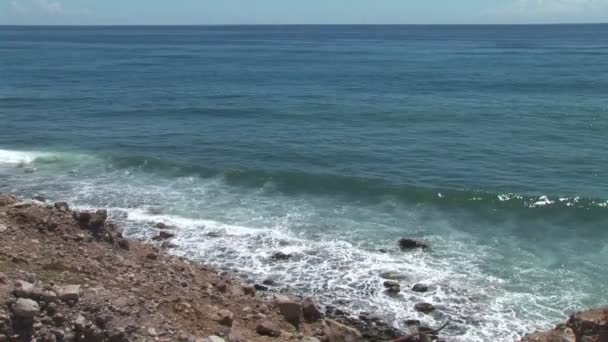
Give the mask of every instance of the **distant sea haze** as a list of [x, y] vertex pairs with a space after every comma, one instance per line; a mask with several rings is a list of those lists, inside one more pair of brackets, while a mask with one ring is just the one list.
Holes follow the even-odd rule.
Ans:
[[[608, 25], [494, 26], [324, 26], [0, 27], [0, 191], [28, 197], [39, 193], [52, 200], [66, 200], [78, 208], [105, 207], [131, 238], [149, 239], [157, 233], [156, 222], [175, 226], [177, 253], [261, 281], [270, 277], [283, 288], [354, 313], [367, 312], [406, 330], [405, 319], [417, 319], [434, 328], [451, 321], [443, 332], [454, 341], [515, 341], [528, 331], [555, 326], [572, 311], [608, 304], [608, 153], [605, 145], [608, 128]], [[389, 271], [400, 274], [401, 296], [386, 296], [380, 275]], [[430, 242], [429, 250], [402, 252], [396, 245], [401, 236]], [[425, 300], [438, 309], [430, 316], [416, 312], [412, 305]], [[288, 262], [276, 262], [270, 257], [278, 250], [293, 256]], [[409, 290], [416, 283], [429, 284], [429, 292], [420, 293]]]

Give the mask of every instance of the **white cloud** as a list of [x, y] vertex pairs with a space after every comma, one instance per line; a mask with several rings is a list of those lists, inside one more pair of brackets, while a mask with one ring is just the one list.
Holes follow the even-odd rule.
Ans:
[[571, 18], [575, 21], [581, 18], [603, 18], [608, 21], [608, 0], [509, 0], [504, 4], [489, 10], [488, 14], [506, 18], [510, 17], [512, 18], [548, 20], [552, 19], [567, 20]]
[[30, 14], [50, 16], [71, 15], [85, 15], [90, 14], [90, 10], [86, 9], [66, 9], [59, 0], [10, 0], [10, 8], [16, 13], [22, 15]]

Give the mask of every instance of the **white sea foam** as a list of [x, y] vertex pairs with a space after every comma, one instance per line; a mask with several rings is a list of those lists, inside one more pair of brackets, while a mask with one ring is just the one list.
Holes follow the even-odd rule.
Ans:
[[0, 149], [0, 163], [14, 164], [21, 165], [31, 164], [34, 160], [40, 157], [45, 157], [50, 155], [49, 153], [41, 152], [28, 151], [24, 151], [6, 150]]

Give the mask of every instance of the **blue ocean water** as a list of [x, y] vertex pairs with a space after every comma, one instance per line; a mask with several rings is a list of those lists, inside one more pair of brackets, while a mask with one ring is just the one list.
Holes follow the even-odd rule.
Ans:
[[[452, 323], [445, 332], [455, 341], [512, 341], [532, 329], [551, 327], [573, 310], [608, 304], [608, 153], [606, 147], [608, 119], [608, 25], [553, 25], [545, 26], [283, 26], [165, 27], [0, 27], [0, 191], [29, 196], [38, 193], [82, 207], [107, 207], [133, 238], [149, 239], [156, 233], [155, 222], [174, 224], [178, 233], [176, 253], [236, 271], [251, 279], [273, 278], [293, 292], [317, 297], [323, 303], [381, 316], [404, 329], [403, 320], [415, 318], [434, 326], [449, 319]], [[406, 273], [401, 296], [389, 297], [382, 293], [381, 271]], [[402, 236], [426, 239], [434, 246], [430, 252], [399, 253], [395, 241]], [[437, 305], [438, 312], [430, 316], [414, 312], [412, 304], [423, 300]], [[274, 263], [269, 256], [278, 249], [295, 255], [289, 263]], [[420, 294], [406, 290], [417, 281], [433, 285], [430, 293]]]

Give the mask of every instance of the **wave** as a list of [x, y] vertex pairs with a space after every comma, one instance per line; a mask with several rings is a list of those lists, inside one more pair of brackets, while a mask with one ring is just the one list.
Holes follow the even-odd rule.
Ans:
[[608, 208], [608, 200], [604, 199], [574, 195], [552, 194], [531, 194], [449, 188], [436, 188], [394, 183], [383, 179], [332, 174], [310, 173], [292, 170], [273, 170], [225, 168], [217, 168], [196, 164], [190, 164], [141, 156], [118, 157], [114, 156], [92, 156], [83, 154], [4, 150], [0, 150], [0, 163], [17, 164], [65, 164], [73, 169], [75, 163], [92, 162], [109, 172], [113, 170], [154, 174], [164, 178], [193, 177], [208, 178], [219, 177], [230, 186], [263, 189], [268, 192], [274, 191], [289, 195], [308, 194], [339, 197], [350, 201], [375, 202], [398, 202], [412, 204], [427, 204], [443, 208], [471, 209], [482, 215], [485, 212], [496, 218], [497, 210], [522, 210], [522, 214], [529, 212], [551, 214], [555, 209], [566, 213], [579, 212], [588, 220], [596, 217], [604, 219]]

